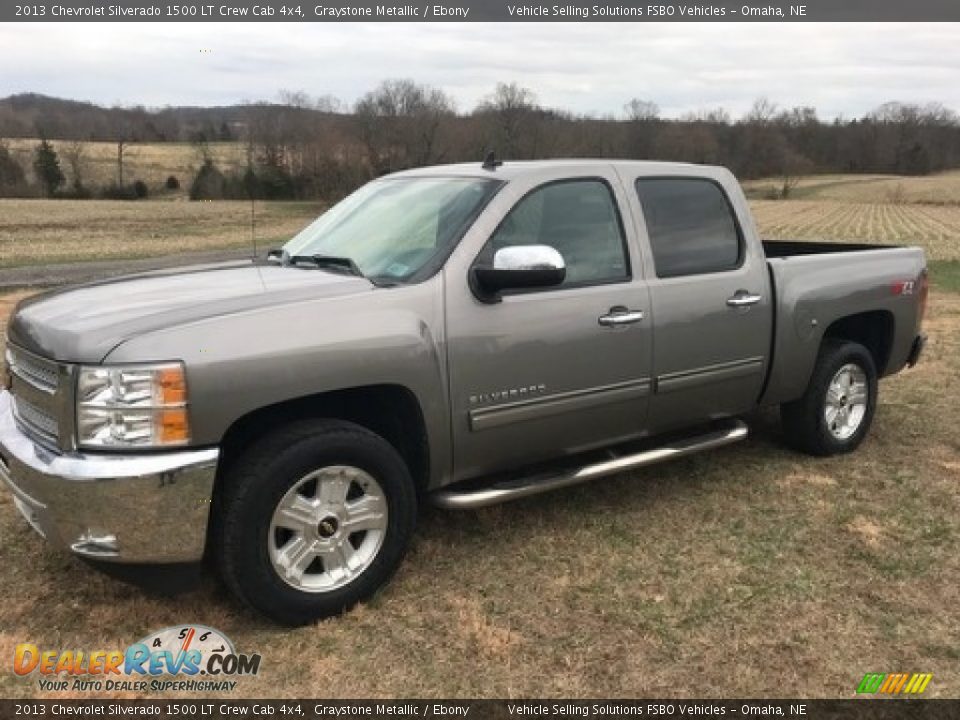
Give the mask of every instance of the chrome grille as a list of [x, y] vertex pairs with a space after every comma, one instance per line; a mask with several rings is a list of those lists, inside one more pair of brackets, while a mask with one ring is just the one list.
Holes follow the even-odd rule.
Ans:
[[14, 345], [7, 345], [6, 358], [11, 381], [10, 391], [13, 398], [12, 409], [15, 421], [22, 431], [35, 441], [54, 450], [65, 449], [72, 432], [67, 413], [72, 403], [68, 367], [26, 351]]
[[14, 397], [13, 409], [15, 419], [22, 425], [24, 430], [38, 439], [54, 446], [59, 443], [59, 425], [56, 419], [39, 408], [20, 397]]
[[49, 393], [53, 393], [57, 391], [59, 377], [57, 365], [28, 354], [10, 346], [7, 352], [10, 371], [35, 387]]

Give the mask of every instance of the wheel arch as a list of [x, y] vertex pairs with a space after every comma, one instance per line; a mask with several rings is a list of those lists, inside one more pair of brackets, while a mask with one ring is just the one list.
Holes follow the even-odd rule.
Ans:
[[895, 335], [895, 318], [889, 310], [872, 310], [835, 319], [825, 330], [821, 340], [821, 348], [824, 342], [831, 340], [842, 340], [856, 342], [864, 346], [873, 358], [878, 377], [885, 375], [888, 367]]
[[298, 420], [324, 418], [352, 422], [381, 436], [393, 446], [405, 461], [419, 493], [425, 492], [429, 482], [431, 467], [427, 428], [423, 410], [417, 397], [408, 387], [396, 384], [378, 384], [324, 392], [287, 400], [253, 410], [235, 420], [226, 431], [221, 442], [221, 457], [214, 493], [224, 480], [231, 466], [248, 446], [267, 431]]

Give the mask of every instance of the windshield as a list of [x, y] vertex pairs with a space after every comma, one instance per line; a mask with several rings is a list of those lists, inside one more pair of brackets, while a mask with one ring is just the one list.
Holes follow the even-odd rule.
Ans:
[[423, 177], [384, 179], [367, 184], [334, 206], [289, 241], [282, 249], [291, 257], [319, 255], [350, 259], [367, 278], [405, 282], [437, 258], [443, 259], [446, 253], [460, 238], [500, 185], [499, 181], [476, 178]]

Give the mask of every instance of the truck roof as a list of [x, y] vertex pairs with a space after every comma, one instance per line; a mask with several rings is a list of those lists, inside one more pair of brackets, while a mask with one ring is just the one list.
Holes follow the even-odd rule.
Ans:
[[590, 159], [565, 159], [505, 161], [493, 168], [485, 168], [482, 159], [475, 162], [428, 166], [392, 173], [390, 177], [447, 175], [452, 176], [493, 178], [508, 180], [548, 170], [556, 171], [565, 168], [575, 170], [584, 166], [595, 166], [599, 165], [618, 168], [646, 175], [676, 175], [680, 169], [697, 175], [714, 176], [719, 172], [726, 172], [725, 169], [715, 166], [676, 162], [613, 159], [608, 158], [594, 158]]

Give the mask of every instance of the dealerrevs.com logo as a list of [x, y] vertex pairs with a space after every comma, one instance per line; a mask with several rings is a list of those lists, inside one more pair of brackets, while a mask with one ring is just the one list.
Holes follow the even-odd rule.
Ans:
[[238, 653], [230, 639], [214, 628], [193, 624], [165, 628], [149, 635], [123, 650], [110, 650], [42, 649], [31, 643], [19, 643], [14, 650], [13, 671], [18, 676], [38, 675], [38, 689], [46, 691], [214, 691], [232, 691], [237, 685], [236, 677], [257, 675], [260, 669], [261, 655]]

